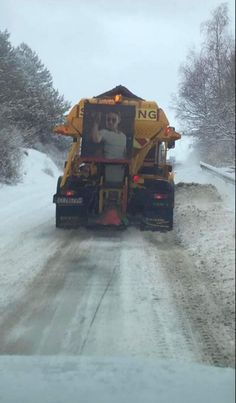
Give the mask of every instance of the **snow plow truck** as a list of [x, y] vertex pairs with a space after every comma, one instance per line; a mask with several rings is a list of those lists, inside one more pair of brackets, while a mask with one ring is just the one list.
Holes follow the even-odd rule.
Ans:
[[74, 106], [66, 117], [65, 123], [54, 128], [54, 133], [66, 136], [70, 136], [73, 140], [65, 165], [63, 175], [58, 180], [56, 193], [53, 197], [53, 201], [56, 205], [56, 227], [61, 228], [89, 227], [108, 228], [106, 227], [125, 228], [130, 225], [138, 226], [141, 230], [171, 230], [173, 226], [174, 192], [174, 175], [171, 165], [167, 163], [167, 151], [175, 146], [175, 141], [180, 139], [181, 135], [175, 131], [175, 128], [170, 126], [164, 111], [155, 102], [142, 99], [123, 86], [119, 85], [111, 90], [89, 99], [82, 99]]

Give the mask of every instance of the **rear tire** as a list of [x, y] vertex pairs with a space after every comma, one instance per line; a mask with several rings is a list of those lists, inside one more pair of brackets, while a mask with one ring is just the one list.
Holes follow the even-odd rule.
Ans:
[[169, 214], [169, 230], [173, 230], [173, 209], [174, 208], [170, 209]]
[[[61, 228], [61, 211], [60, 207], [56, 204], [55, 218], [55, 222], [56, 228]], [[57, 183], [57, 187], [56, 194], [59, 195], [61, 194], [61, 190], [60, 186], [62, 178], [61, 175], [58, 179]]]
[[56, 228], [60, 228], [62, 227], [61, 222], [61, 213], [60, 209], [56, 204], [55, 222], [56, 220]]

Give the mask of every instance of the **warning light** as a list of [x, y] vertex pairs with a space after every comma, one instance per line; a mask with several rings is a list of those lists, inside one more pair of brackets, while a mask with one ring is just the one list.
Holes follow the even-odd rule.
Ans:
[[173, 128], [171, 127], [166, 127], [165, 131], [165, 135], [166, 137], [172, 132]]
[[167, 128], [166, 126], [165, 132], [165, 136], [168, 136], [170, 133], [175, 131], [175, 127], [169, 126]]
[[116, 96], [115, 94], [115, 102], [118, 103], [122, 102], [122, 95], [121, 94], [117, 94]]

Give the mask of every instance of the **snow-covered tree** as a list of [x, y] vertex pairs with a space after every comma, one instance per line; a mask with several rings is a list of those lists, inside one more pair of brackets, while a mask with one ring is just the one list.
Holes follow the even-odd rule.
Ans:
[[178, 97], [175, 97], [175, 107], [177, 114], [177, 118], [184, 120], [189, 128], [195, 127], [201, 128], [203, 124], [208, 118], [210, 112], [208, 100], [209, 92], [209, 71], [207, 61], [203, 55], [199, 55], [192, 51], [188, 56], [187, 62], [180, 67], [181, 80], [179, 87]]
[[24, 86], [24, 78], [20, 67], [17, 60], [14, 49], [11, 44], [9, 39], [10, 35], [7, 31], [1, 32], [0, 30], [0, 106], [3, 111], [4, 108], [5, 116], [10, 119], [14, 117], [14, 113], [15, 105], [17, 101], [21, 96]]
[[15, 49], [10, 42], [10, 34], [6, 31], [0, 31], [0, 181], [12, 181], [20, 177], [20, 172], [19, 166], [20, 164], [21, 146], [40, 148], [42, 144], [51, 144], [58, 149], [62, 149], [65, 141], [52, 134], [52, 128], [63, 120], [64, 113], [68, 110], [69, 105], [54, 87], [51, 75], [47, 68], [43, 64], [36, 53], [29, 48], [26, 44], [22, 44]]
[[200, 52], [190, 52], [187, 61], [181, 66], [180, 73], [180, 81], [178, 94], [174, 101], [177, 117], [183, 120], [188, 128], [193, 129], [202, 141], [207, 152], [211, 149], [223, 150], [233, 156], [235, 132], [235, 57], [234, 42], [228, 31], [229, 22], [227, 6], [224, 2], [212, 12], [211, 19], [202, 24], [202, 31], [204, 38]]
[[69, 104], [64, 99], [64, 97], [59, 95], [58, 91], [54, 89], [51, 75], [49, 71], [40, 60], [37, 54], [33, 51], [24, 42], [14, 50], [23, 73], [26, 84], [20, 106], [16, 111], [17, 120], [23, 128], [34, 129], [39, 140], [44, 143], [52, 142], [52, 128], [61, 121], [64, 113], [69, 108]]
[[0, 182], [7, 183], [16, 183], [21, 177], [21, 165], [23, 153], [22, 148], [23, 142], [22, 135], [18, 128], [11, 124], [6, 118], [4, 109], [1, 109], [0, 112]]

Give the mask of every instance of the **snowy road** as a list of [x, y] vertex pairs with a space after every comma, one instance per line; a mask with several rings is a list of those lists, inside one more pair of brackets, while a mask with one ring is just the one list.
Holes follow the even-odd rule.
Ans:
[[[204, 363], [227, 367], [234, 367], [234, 267], [234, 236], [233, 213], [224, 208], [216, 189], [209, 185], [191, 185], [181, 185], [177, 188], [174, 232], [166, 233], [141, 232], [133, 227], [123, 231], [56, 230], [54, 226], [54, 211], [49, 194], [48, 202], [42, 197], [35, 211], [31, 208], [24, 213], [24, 228], [17, 229], [11, 238], [6, 230], [2, 232], [2, 238], [5, 242], [0, 255], [1, 276], [0, 321], [0, 354], [33, 355], [70, 355], [160, 358], [171, 358], [183, 361]], [[19, 218], [17, 211], [10, 224]], [[28, 202], [24, 198], [24, 205], [30, 205], [30, 195]], [[40, 211], [40, 204], [49, 206]]]
[[0, 354], [44, 354], [130, 356], [140, 356], [156, 358], [172, 358], [228, 366], [233, 366], [232, 327], [218, 325], [223, 314], [222, 309], [206, 286], [205, 279], [196, 275], [194, 266], [182, 247], [176, 242], [174, 233], [162, 234], [140, 232], [134, 229], [123, 232], [101, 232], [93, 233], [84, 230], [80, 232], [70, 231], [64, 233], [64, 240], [28, 286], [23, 297], [17, 305], [11, 306], [3, 317], [0, 328]]

